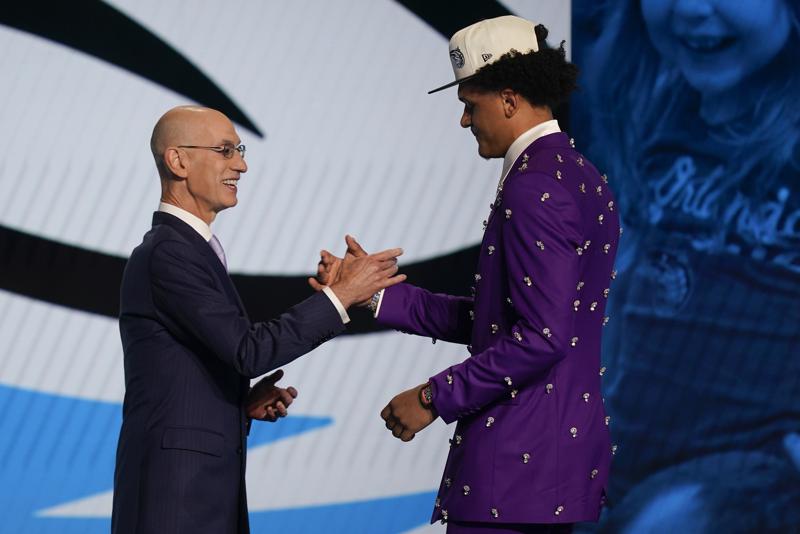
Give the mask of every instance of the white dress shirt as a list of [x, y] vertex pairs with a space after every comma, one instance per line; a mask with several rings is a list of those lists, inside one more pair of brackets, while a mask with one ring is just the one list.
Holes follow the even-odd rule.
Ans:
[[498, 185], [498, 189], [502, 189], [503, 184], [510, 171], [513, 164], [527, 147], [537, 139], [546, 135], [561, 132], [557, 119], [552, 119], [539, 124], [519, 135], [510, 146], [504, 157], [503, 167], [501, 177]]

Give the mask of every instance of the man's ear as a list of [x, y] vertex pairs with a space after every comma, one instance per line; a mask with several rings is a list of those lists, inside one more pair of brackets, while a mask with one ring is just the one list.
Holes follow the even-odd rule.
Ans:
[[168, 147], [164, 153], [164, 164], [173, 176], [178, 179], [184, 179], [188, 176], [189, 162], [187, 152], [176, 147]]
[[519, 94], [511, 89], [507, 88], [500, 91], [500, 96], [506, 118], [510, 118], [514, 116], [519, 109], [521, 102], [521, 98]]

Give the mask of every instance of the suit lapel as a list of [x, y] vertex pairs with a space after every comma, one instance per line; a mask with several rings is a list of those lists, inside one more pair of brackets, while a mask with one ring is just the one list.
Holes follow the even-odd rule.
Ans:
[[216, 254], [207, 241], [192, 228], [178, 218], [170, 214], [162, 212], [155, 212], [153, 216], [153, 225], [154, 227], [160, 224], [165, 224], [173, 228], [181, 234], [209, 264], [217, 276], [221, 283], [224, 291], [232, 302], [236, 303], [242, 313], [247, 316], [244, 305], [227, 271]]
[[[514, 176], [527, 170], [527, 163], [532, 156], [537, 152], [546, 148], [563, 148], [567, 149], [571, 148], [567, 134], [562, 132], [558, 132], [539, 137], [526, 147], [511, 167], [505, 179], [505, 183]], [[487, 221], [487, 225], [490, 221], [502, 203], [503, 192], [501, 188], [497, 193], [494, 201], [491, 205], [490, 215]]]

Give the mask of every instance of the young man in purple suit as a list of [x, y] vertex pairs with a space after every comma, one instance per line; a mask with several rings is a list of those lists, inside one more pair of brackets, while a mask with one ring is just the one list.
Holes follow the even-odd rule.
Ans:
[[[598, 520], [613, 452], [601, 391], [600, 340], [620, 229], [614, 200], [605, 178], [574, 147], [552, 116], [553, 107], [566, 100], [575, 87], [577, 68], [565, 60], [564, 48], [545, 48], [546, 29], [521, 18], [506, 16], [480, 22], [455, 33], [448, 48], [457, 80], [434, 91], [458, 84], [458, 98], [465, 104], [460, 126], [470, 129], [478, 143], [478, 153], [485, 158], [504, 158], [503, 171], [486, 225], [471, 298], [434, 294], [409, 284], [399, 284], [375, 295], [371, 302], [378, 322], [404, 331], [466, 345], [470, 357], [392, 399], [381, 415], [394, 436], [407, 441], [437, 418], [457, 423], [432, 519], [448, 523], [447, 533], [570, 532], [574, 522]], [[335, 282], [340, 260], [324, 252], [320, 268], [320, 282]], [[348, 238], [348, 255], [365, 254], [353, 240]]]

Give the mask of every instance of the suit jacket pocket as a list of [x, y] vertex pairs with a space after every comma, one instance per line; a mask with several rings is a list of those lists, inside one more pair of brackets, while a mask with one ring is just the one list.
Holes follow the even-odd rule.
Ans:
[[220, 457], [224, 449], [224, 439], [223, 435], [213, 431], [195, 428], [167, 427], [164, 431], [162, 439], [162, 449], [175, 449], [193, 451]]

